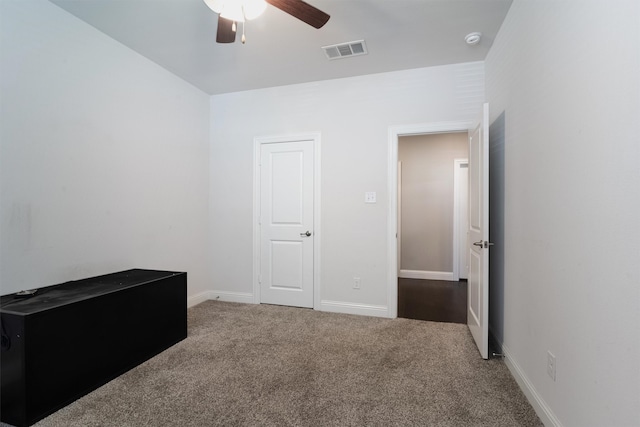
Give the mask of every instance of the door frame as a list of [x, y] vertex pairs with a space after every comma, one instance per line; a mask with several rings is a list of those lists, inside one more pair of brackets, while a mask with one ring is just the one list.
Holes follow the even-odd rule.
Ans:
[[460, 174], [461, 165], [468, 164], [468, 159], [456, 158], [458, 159], [454, 159], [454, 185], [453, 196], [454, 200], [453, 207], [453, 240], [453, 281], [456, 282], [460, 280], [460, 246], [462, 234], [466, 234], [468, 230], [461, 227], [460, 208], [460, 194], [462, 182]]
[[398, 278], [397, 251], [398, 219], [397, 215], [398, 191], [398, 153], [399, 137], [432, 134], [460, 132], [466, 132], [473, 125], [473, 121], [452, 121], [410, 125], [391, 126], [388, 130], [388, 179], [387, 177], [389, 199], [388, 208], [387, 240], [388, 244], [387, 251], [387, 318], [397, 318], [398, 291], [397, 286]]
[[398, 161], [397, 181], [398, 185], [397, 186], [398, 190], [397, 197], [397, 264], [396, 269], [399, 277], [401, 270], [401, 263], [402, 233], [402, 168], [402, 162]]
[[260, 248], [261, 244], [260, 238], [261, 232], [259, 221], [260, 217], [261, 202], [260, 198], [261, 192], [261, 176], [260, 172], [261, 148], [262, 144], [270, 144], [303, 141], [313, 141], [314, 151], [314, 195], [313, 199], [314, 207], [314, 222], [313, 226], [314, 234], [313, 248], [314, 252], [313, 261], [313, 309], [317, 311], [320, 307], [320, 241], [321, 237], [320, 204], [321, 199], [320, 194], [321, 161], [320, 160], [321, 136], [320, 132], [310, 132], [308, 133], [254, 137], [254, 157], [253, 162], [254, 172], [253, 199], [253, 252], [253, 304], [260, 304], [260, 285], [259, 281], [261, 256]]

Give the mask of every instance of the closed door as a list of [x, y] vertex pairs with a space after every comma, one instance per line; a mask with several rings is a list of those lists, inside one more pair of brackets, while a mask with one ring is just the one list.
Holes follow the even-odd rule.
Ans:
[[314, 214], [314, 141], [301, 141], [262, 144], [260, 162], [260, 274], [259, 278], [260, 290], [260, 302], [264, 303], [313, 308]]
[[488, 154], [489, 108], [488, 104], [484, 104], [480, 118], [476, 126], [469, 131], [469, 242], [470, 240], [468, 263], [469, 267], [468, 278], [468, 301], [467, 320], [468, 326], [482, 357], [488, 359], [488, 284], [489, 248], [491, 244], [488, 240], [489, 229], [488, 190], [488, 175], [489, 161]]

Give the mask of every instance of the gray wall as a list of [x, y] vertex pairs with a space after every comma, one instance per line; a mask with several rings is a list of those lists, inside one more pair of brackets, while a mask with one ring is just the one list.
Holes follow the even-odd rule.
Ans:
[[192, 297], [208, 289], [208, 212], [209, 96], [49, 2], [1, 2], [0, 7], [0, 66], [2, 73], [0, 84], [0, 153], [0, 293], [5, 294], [137, 267], [183, 271], [189, 272], [188, 295]]
[[489, 137], [489, 241], [495, 244], [490, 250], [489, 265], [489, 327], [495, 341], [499, 346], [504, 340], [504, 292], [505, 288], [504, 277], [505, 250], [504, 243], [504, 235], [505, 173], [505, 114], [504, 112], [490, 124]]
[[468, 158], [468, 142], [467, 133], [408, 136], [399, 138], [399, 159], [402, 163], [402, 193], [401, 198], [402, 208], [401, 219], [402, 223], [401, 240], [401, 270], [409, 270], [439, 272], [453, 272], [453, 222], [454, 158]]
[[[492, 130], [504, 127], [504, 292], [503, 349], [507, 363], [548, 426], [637, 426], [640, 419], [640, 221], [640, 60], [640, 1], [539, 1], [515, 0], [486, 59], [486, 97], [491, 109]], [[556, 355], [556, 380], [546, 374], [547, 350]]]
[[[476, 117], [484, 97], [484, 69], [482, 63], [467, 63], [332, 80], [213, 96], [211, 104], [212, 122], [210, 204], [212, 256], [209, 266], [212, 276], [212, 294], [227, 299], [245, 301], [252, 297], [253, 232], [251, 227], [253, 207], [253, 138], [257, 136], [288, 135], [317, 131], [321, 133], [321, 215], [320, 222], [321, 254], [319, 296], [321, 310], [385, 316], [396, 308], [389, 308], [389, 255], [388, 226], [389, 204], [388, 188], [389, 128], [408, 123], [429, 123], [469, 121]], [[365, 203], [365, 192], [377, 192], [377, 203]], [[361, 277], [361, 289], [353, 289], [353, 277]]]

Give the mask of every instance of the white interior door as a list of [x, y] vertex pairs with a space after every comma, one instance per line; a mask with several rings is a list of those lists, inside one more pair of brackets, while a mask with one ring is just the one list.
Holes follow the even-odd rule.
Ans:
[[488, 359], [488, 284], [489, 249], [491, 245], [488, 241], [489, 232], [488, 191], [488, 158], [489, 107], [485, 102], [480, 119], [475, 127], [469, 130], [469, 243], [470, 241], [468, 262], [469, 266], [468, 279], [468, 310], [467, 323], [483, 359]]
[[314, 141], [297, 141], [266, 144], [261, 144], [260, 179], [260, 277], [260, 302], [264, 303], [313, 308], [313, 286], [314, 194]]

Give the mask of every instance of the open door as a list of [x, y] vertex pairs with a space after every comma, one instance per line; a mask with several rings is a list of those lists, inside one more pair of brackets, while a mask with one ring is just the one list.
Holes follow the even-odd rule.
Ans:
[[489, 247], [493, 244], [488, 241], [489, 231], [489, 184], [488, 180], [489, 172], [488, 138], [489, 126], [489, 106], [486, 102], [483, 106], [481, 116], [474, 128], [469, 130], [469, 253], [468, 296], [467, 323], [482, 357], [488, 359], [488, 289]]

